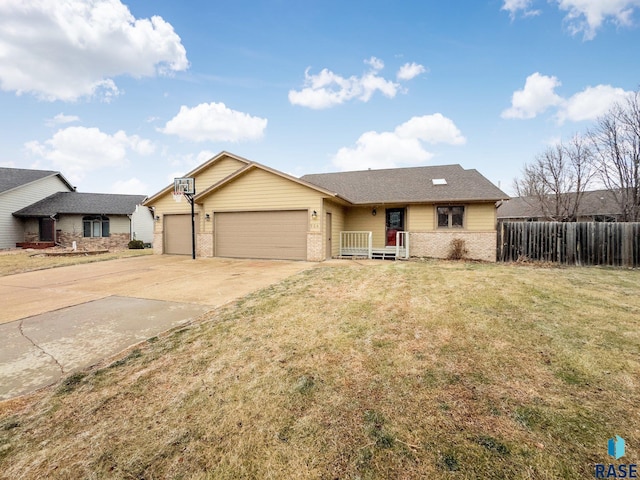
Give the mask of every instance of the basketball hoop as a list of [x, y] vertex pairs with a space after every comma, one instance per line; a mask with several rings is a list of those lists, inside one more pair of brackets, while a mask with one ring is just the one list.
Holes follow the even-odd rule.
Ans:
[[181, 191], [174, 191], [172, 195], [173, 195], [173, 198], [176, 203], [180, 203], [182, 200], [184, 196], [184, 193]]

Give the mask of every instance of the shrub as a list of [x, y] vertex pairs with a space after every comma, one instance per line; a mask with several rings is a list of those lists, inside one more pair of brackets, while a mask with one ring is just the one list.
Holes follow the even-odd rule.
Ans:
[[451, 240], [447, 257], [447, 259], [452, 260], [457, 260], [464, 259], [468, 253], [468, 249], [466, 247], [466, 243], [464, 239], [459, 238], [455, 238]]
[[144, 242], [141, 240], [131, 240], [128, 244], [128, 248], [131, 249], [144, 249]]

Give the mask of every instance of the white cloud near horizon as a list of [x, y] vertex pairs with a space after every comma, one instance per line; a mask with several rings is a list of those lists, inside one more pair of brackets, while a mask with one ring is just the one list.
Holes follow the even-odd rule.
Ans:
[[594, 120], [603, 115], [615, 104], [624, 102], [632, 93], [620, 88], [615, 88], [609, 85], [598, 85], [594, 87], [588, 87], [572, 96], [564, 102], [557, 115], [558, 122], [561, 124], [568, 120], [575, 122], [589, 120]]
[[398, 126], [391, 132], [380, 132], [371, 131], [363, 133], [358, 139], [354, 147], [342, 147], [332, 158], [332, 164], [340, 170], [351, 170], [391, 168], [403, 166], [410, 166], [421, 165], [433, 158], [434, 154], [425, 149], [423, 143], [435, 144], [464, 145], [466, 140], [452, 120], [439, 113], [415, 117]]
[[[605, 22], [609, 21], [618, 26], [630, 27], [633, 23], [632, 16], [640, 5], [640, 0], [548, 0], [548, 2], [556, 5], [559, 10], [566, 12], [564, 21], [571, 35], [583, 34], [583, 40], [592, 40]], [[531, 8], [535, 0], [504, 0], [501, 10], [508, 11], [512, 20], [520, 13], [524, 16], [539, 15], [540, 11]]]
[[607, 85], [590, 86], [566, 99], [556, 93], [555, 89], [562, 84], [556, 77], [542, 75], [537, 72], [527, 77], [524, 89], [515, 91], [512, 96], [512, 106], [501, 113], [501, 117], [507, 119], [532, 119], [553, 107], [557, 108], [555, 118], [559, 124], [569, 121], [576, 122], [588, 120], [594, 120], [603, 115], [616, 103], [624, 101], [631, 93], [624, 90]]
[[[400, 88], [400, 84], [386, 79], [378, 74], [384, 67], [384, 62], [376, 57], [363, 61], [371, 68], [361, 76], [351, 76], [347, 78], [337, 74], [326, 68], [322, 70], [316, 75], [310, 74], [310, 66], [305, 71], [304, 87], [300, 90], [289, 90], [288, 97], [291, 104], [314, 109], [324, 109], [339, 105], [354, 99], [364, 102], [368, 102], [377, 90], [389, 99], [395, 97]], [[398, 80], [409, 80], [426, 70], [422, 65], [406, 63], [398, 73]], [[402, 71], [404, 77], [399, 76]]]
[[156, 129], [165, 134], [178, 136], [183, 139], [197, 142], [212, 141], [219, 141], [238, 142], [244, 140], [255, 140], [262, 139], [269, 120], [230, 109], [223, 103], [212, 102], [200, 104], [192, 108], [183, 105], [178, 113], [161, 128]]
[[150, 141], [135, 135], [130, 136], [121, 130], [112, 135], [103, 132], [96, 128], [74, 126], [59, 130], [48, 140], [43, 142], [33, 141], [25, 143], [25, 150], [32, 155], [47, 161], [57, 169], [64, 172], [65, 176], [75, 183], [84, 178], [91, 172], [105, 168], [116, 168], [126, 166], [132, 153], [144, 156], [152, 154], [155, 150], [154, 144]]
[[501, 114], [502, 118], [513, 119], [529, 119], [534, 117], [548, 109], [549, 107], [558, 105], [562, 103], [562, 98], [555, 93], [555, 88], [559, 87], [562, 83], [555, 77], [542, 75], [537, 72], [527, 77], [524, 88], [513, 93], [512, 98], [511, 107], [505, 110]]
[[171, 25], [158, 16], [137, 20], [120, 0], [93, 0], [89, 2], [81, 0], [3, 0], [0, 5], [0, 90], [14, 92], [18, 95], [30, 93], [45, 101], [74, 101], [80, 98], [97, 96], [106, 101], [121, 93], [113, 79], [121, 74], [137, 78], [169, 73], [187, 69], [189, 65], [184, 46]]

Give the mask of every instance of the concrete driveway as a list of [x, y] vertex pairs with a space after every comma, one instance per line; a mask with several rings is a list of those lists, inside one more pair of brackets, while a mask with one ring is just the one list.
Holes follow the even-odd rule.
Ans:
[[0, 277], [0, 400], [11, 398], [53, 383], [72, 372], [92, 365], [152, 336], [192, 320], [208, 311], [316, 265], [304, 262], [221, 259], [217, 258], [193, 260], [189, 257], [154, 255], [65, 267]]

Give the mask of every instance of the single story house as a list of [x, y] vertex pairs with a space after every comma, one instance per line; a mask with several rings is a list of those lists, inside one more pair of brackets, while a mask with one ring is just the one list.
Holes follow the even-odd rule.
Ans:
[[[554, 221], [553, 214], [555, 210], [554, 196], [549, 195], [545, 201], [536, 196], [515, 197], [500, 205], [498, 209], [498, 221]], [[578, 207], [576, 222], [612, 222], [621, 221], [623, 216], [620, 207], [612, 191], [608, 190], [584, 191]], [[567, 205], [575, 204], [575, 193], [567, 193]]]
[[132, 195], [81, 193], [75, 192], [58, 192], [14, 212], [13, 216], [22, 222], [24, 234], [22, 241], [27, 245], [42, 242], [71, 247], [75, 241], [78, 249], [103, 249], [126, 248], [130, 240], [137, 239], [150, 244], [153, 240], [153, 217], [149, 208], [141, 206], [147, 197], [143, 195]]
[[[362, 256], [371, 258], [446, 257], [453, 238], [465, 239], [469, 258], [491, 261], [496, 260], [496, 203], [509, 197], [475, 170], [467, 170], [458, 165], [435, 166], [307, 175], [298, 178], [227, 152], [222, 152], [185, 175], [195, 179], [194, 207], [197, 256], [304, 260], [319, 261], [338, 256]], [[187, 201], [177, 202], [173, 199], [174, 185], [169, 185], [143, 203], [152, 208], [155, 216], [154, 253], [191, 254], [191, 206]]]
[[18, 218], [13, 216], [13, 213], [23, 208], [58, 192], [72, 192], [76, 190], [65, 177], [58, 172], [54, 171], [8, 168], [0, 168], [0, 249], [16, 248], [16, 243], [25, 241], [24, 223]]

